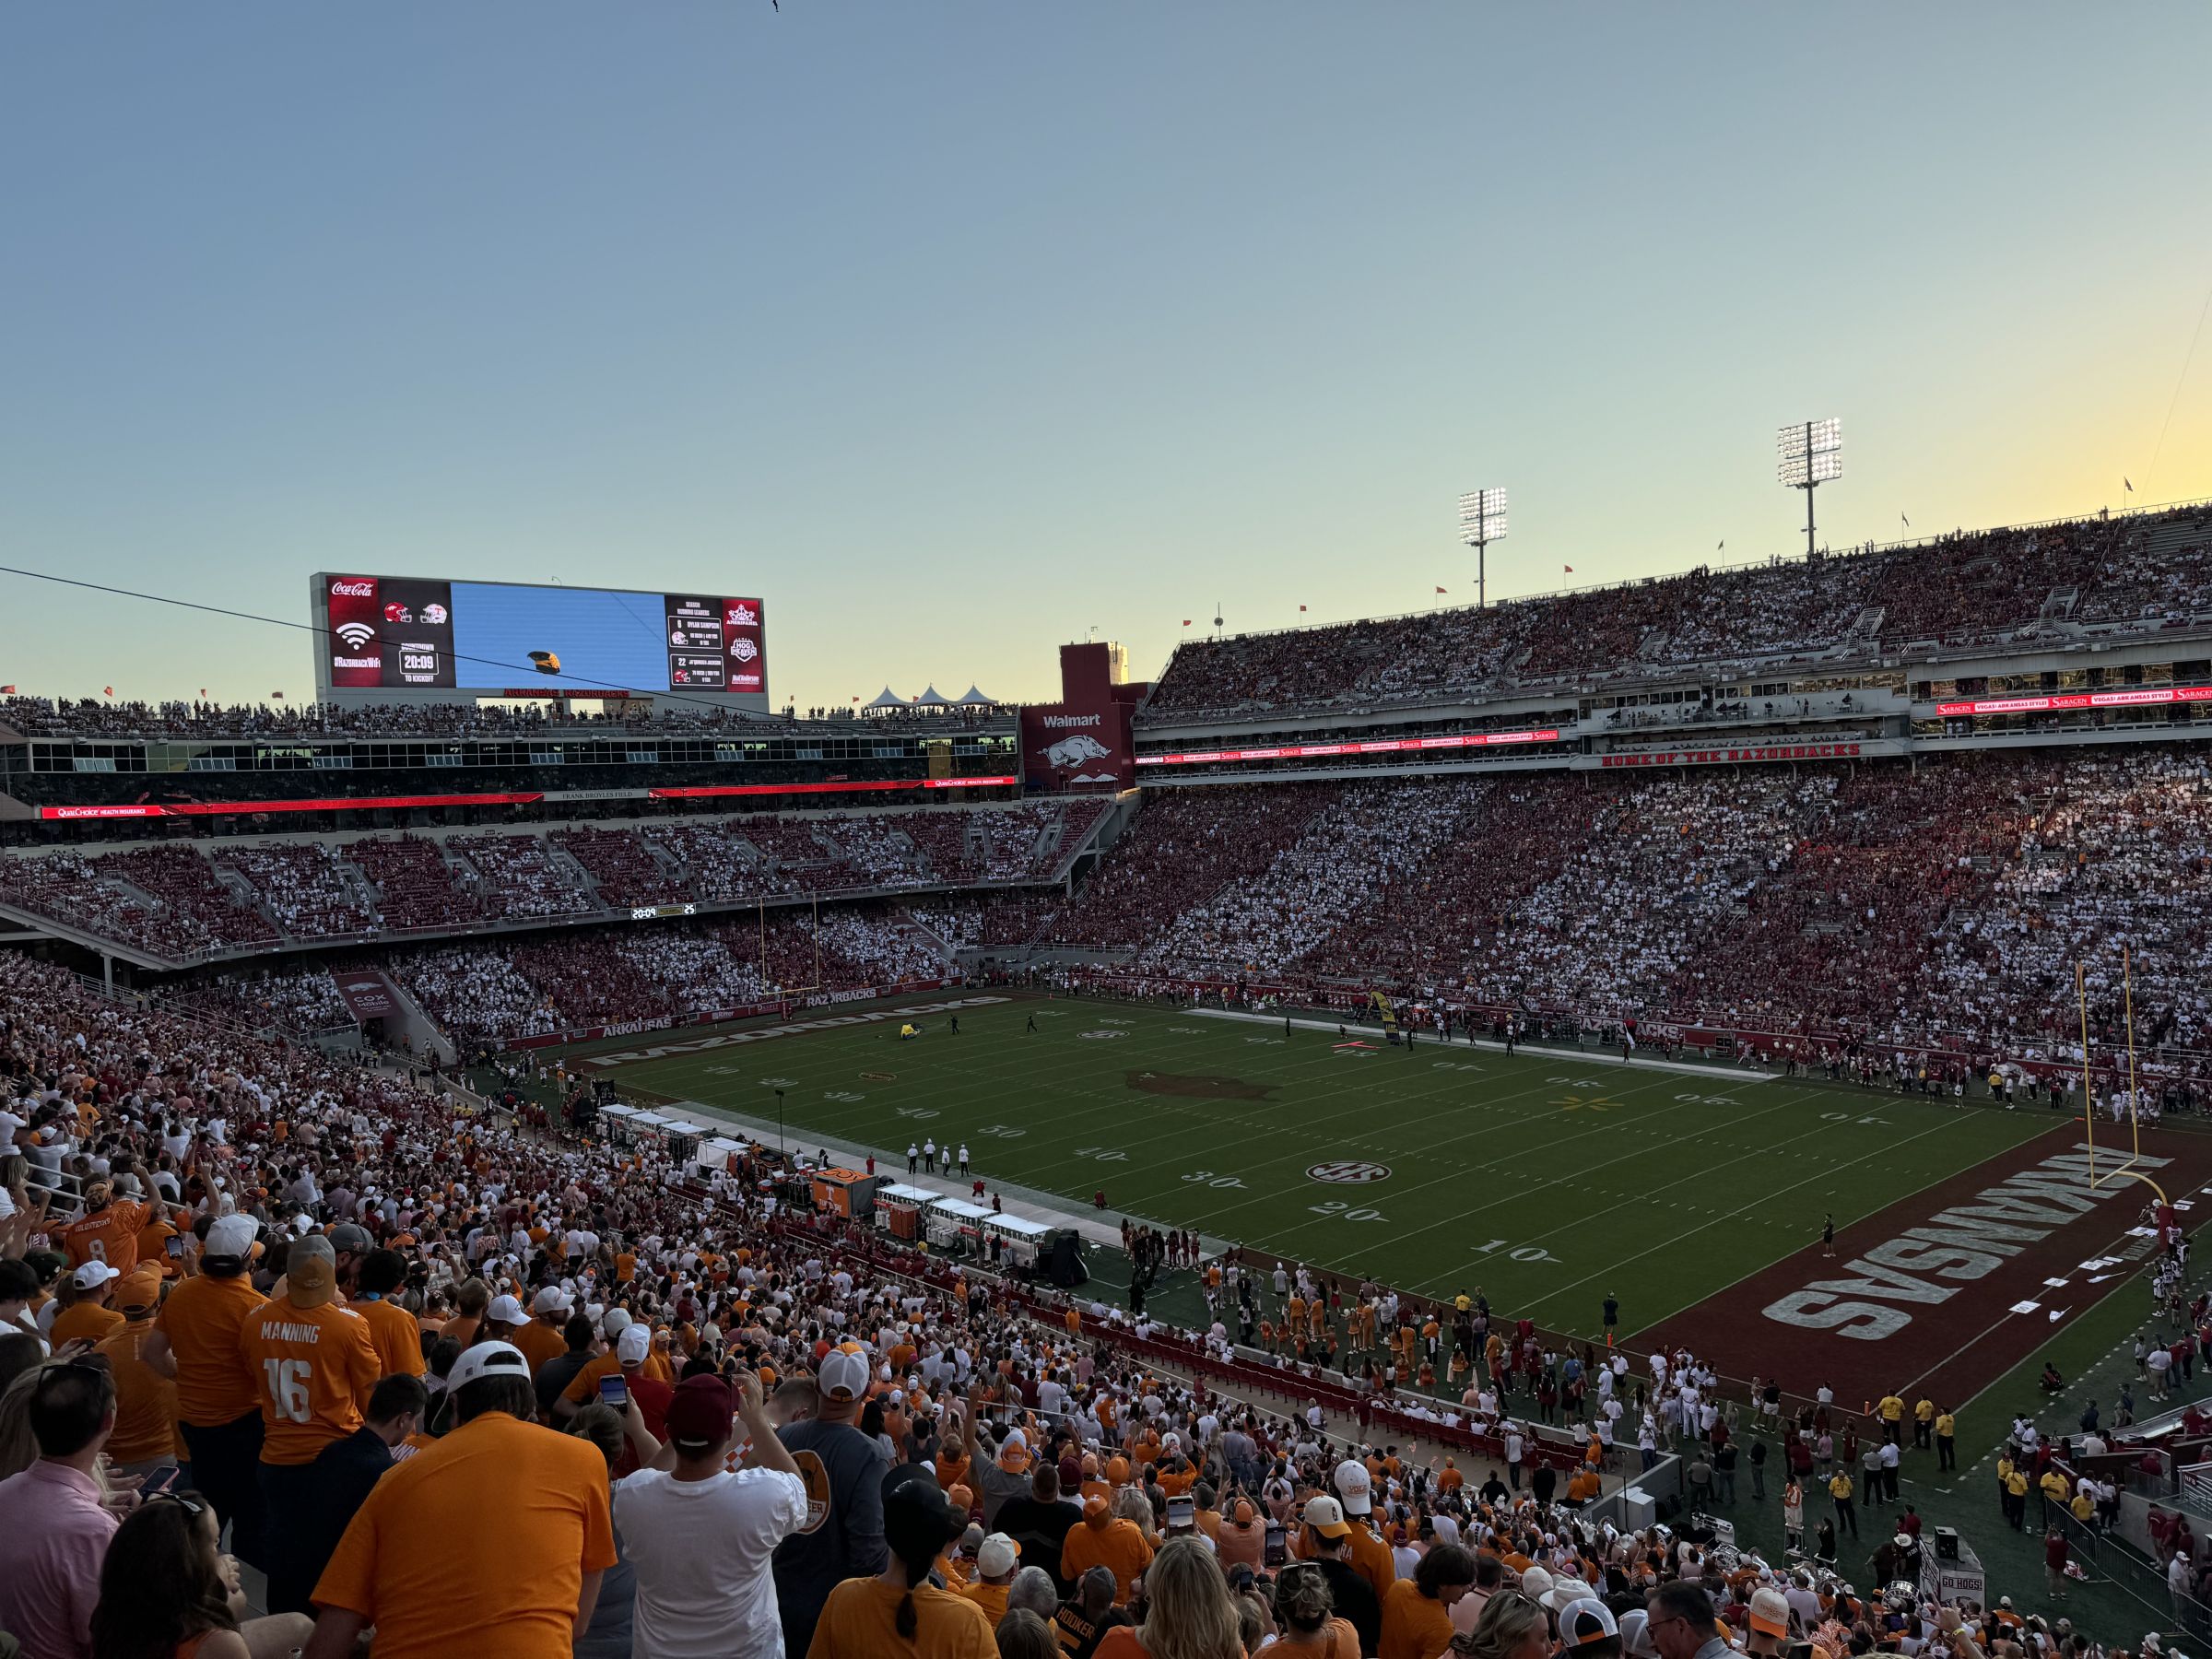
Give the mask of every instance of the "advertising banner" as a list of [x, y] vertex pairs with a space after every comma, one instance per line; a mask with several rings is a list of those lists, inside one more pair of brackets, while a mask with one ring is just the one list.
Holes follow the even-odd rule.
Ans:
[[1753, 764], [1897, 756], [1903, 752], [1901, 743], [1888, 738], [1801, 743], [1773, 743], [1615, 751], [1589, 757], [1577, 757], [1572, 765], [1578, 770]]
[[1030, 788], [1047, 791], [1128, 788], [1133, 782], [1135, 768], [1128, 705], [1112, 702], [1082, 707], [1065, 702], [1059, 704], [1025, 706], [1018, 712], [1023, 775]]
[[392, 1015], [398, 1007], [396, 995], [383, 974], [375, 971], [363, 970], [336, 972], [333, 977], [339, 994], [357, 1020], [362, 1023]]

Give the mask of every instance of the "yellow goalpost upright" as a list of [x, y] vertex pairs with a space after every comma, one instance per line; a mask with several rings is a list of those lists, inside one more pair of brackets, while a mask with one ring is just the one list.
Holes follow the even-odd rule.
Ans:
[[2127, 1109], [2132, 1142], [2126, 1161], [2102, 1174], [2098, 1171], [2094, 1130], [2097, 1110], [2091, 1077], [2089, 1040], [2086, 1004], [2086, 964], [2077, 960], [2077, 988], [2081, 1036], [2085, 1138], [2088, 1148], [2090, 1186], [2095, 1189], [2112, 1180], [2132, 1179], [2149, 1186], [2163, 1203], [2166, 1196], [2159, 1184], [2136, 1167], [2141, 1158], [2137, 1077], [2132, 1024], [2132, 967], [2129, 947], [2123, 946], [2124, 1027], [2127, 1058]]

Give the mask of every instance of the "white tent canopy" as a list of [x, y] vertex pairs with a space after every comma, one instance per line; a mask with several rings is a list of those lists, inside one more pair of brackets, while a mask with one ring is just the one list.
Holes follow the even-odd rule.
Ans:
[[868, 709], [904, 708], [908, 706], [905, 700], [900, 698], [887, 687], [876, 698], [864, 706]]
[[929, 706], [948, 706], [948, 702], [932, 685], [925, 688], [924, 692], [913, 700], [913, 706], [919, 707]]
[[997, 700], [981, 692], [972, 683], [967, 693], [958, 700], [959, 705], [994, 705]]

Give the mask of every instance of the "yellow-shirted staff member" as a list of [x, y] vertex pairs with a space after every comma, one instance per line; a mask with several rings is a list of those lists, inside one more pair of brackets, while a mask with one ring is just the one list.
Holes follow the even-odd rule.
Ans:
[[1893, 1392], [1883, 1396], [1877, 1404], [1877, 1409], [1885, 1439], [1888, 1443], [1897, 1444], [1901, 1443], [1905, 1405], [1901, 1398]]

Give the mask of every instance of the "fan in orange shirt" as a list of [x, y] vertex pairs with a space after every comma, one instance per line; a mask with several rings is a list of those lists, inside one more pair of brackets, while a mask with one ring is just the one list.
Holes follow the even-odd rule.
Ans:
[[309, 1652], [319, 1658], [349, 1654], [362, 1628], [373, 1622], [379, 1659], [447, 1659], [455, 1654], [503, 1659], [569, 1653], [574, 1637], [589, 1625], [604, 1571], [615, 1562], [606, 1463], [591, 1442], [531, 1424], [532, 1391], [521, 1354], [509, 1345], [486, 1342], [465, 1352], [448, 1379], [457, 1427], [430, 1447], [397, 1464], [378, 1481], [347, 1529], [313, 1592], [322, 1611]]
[[124, 1320], [95, 1350], [107, 1358], [116, 1387], [116, 1421], [105, 1451], [125, 1474], [148, 1472], [158, 1465], [185, 1461], [186, 1450], [178, 1429], [177, 1388], [173, 1381], [147, 1364], [142, 1353], [161, 1298], [162, 1277], [154, 1264], [147, 1262], [119, 1282], [116, 1298]]
[[48, 1340], [56, 1348], [77, 1339], [102, 1340], [123, 1323], [123, 1315], [110, 1305], [121, 1276], [112, 1267], [98, 1260], [88, 1260], [72, 1273], [65, 1290], [72, 1300], [56, 1315], [48, 1333]]
[[293, 1241], [288, 1253], [286, 1297], [255, 1308], [240, 1327], [241, 1361], [260, 1381], [265, 1428], [260, 1473], [267, 1515], [268, 1602], [271, 1612], [308, 1612], [316, 1563], [300, 1547], [315, 1535], [310, 1513], [321, 1495], [311, 1466], [324, 1446], [352, 1434], [363, 1423], [363, 1410], [381, 1373], [370, 1327], [358, 1314], [335, 1304], [336, 1253], [326, 1235], [310, 1234]]
[[1106, 1500], [1095, 1497], [1085, 1501], [1082, 1523], [1071, 1528], [1064, 1540], [1060, 1576], [1064, 1582], [1077, 1583], [1090, 1567], [1103, 1565], [1113, 1572], [1116, 1583], [1115, 1605], [1125, 1605], [1130, 1599], [1135, 1580], [1152, 1558], [1153, 1550], [1135, 1523], [1113, 1515]]
[[415, 1316], [392, 1299], [405, 1283], [406, 1259], [395, 1250], [374, 1250], [362, 1257], [358, 1270], [356, 1296], [348, 1305], [368, 1325], [381, 1376], [398, 1374], [419, 1377], [428, 1371], [422, 1351], [421, 1328]]
[[98, 1180], [85, 1188], [85, 1215], [57, 1230], [55, 1237], [74, 1267], [93, 1260], [103, 1261], [119, 1274], [129, 1274], [137, 1262], [137, 1237], [147, 1222], [147, 1206], [141, 1202], [114, 1199], [111, 1183]]
[[533, 1376], [547, 1361], [559, 1357], [568, 1351], [564, 1329], [570, 1308], [569, 1297], [557, 1286], [547, 1285], [537, 1290], [531, 1303], [534, 1321], [518, 1331], [512, 1339], [528, 1360]]

